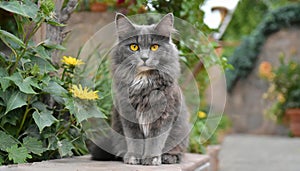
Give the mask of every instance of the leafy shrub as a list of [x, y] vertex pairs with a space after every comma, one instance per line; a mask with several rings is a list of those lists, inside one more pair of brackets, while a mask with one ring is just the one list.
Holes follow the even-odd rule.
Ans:
[[[89, 90], [88, 88], [80, 85], [73, 85], [72, 80], [77, 70], [76, 66], [82, 64], [84, 66], [83, 61], [70, 57], [64, 57], [62, 66], [57, 66], [53, 64], [50, 57], [52, 50], [57, 49], [64, 50], [62, 46], [53, 43], [48, 40], [36, 43], [32, 40], [33, 36], [43, 23], [45, 23], [57, 26], [63, 26], [57, 22], [53, 16], [54, 5], [52, 0], [48, 0], [42, 1], [39, 7], [31, 1], [25, 0], [23, 1], [4, 1], [0, 2], [0, 8], [13, 13], [15, 19], [17, 24], [18, 32], [16, 35], [10, 33], [4, 30], [0, 30], [0, 40], [10, 49], [10, 53], [4, 53], [0, 52], [0, 157], [0, 164], [21, 163], [28, 161], [37, 161], [45, 159], [58, 158], [66, 156], [87, 154], [87, 149], [85, 143], [85, 136], [81, 122], [92, 117], [97, 117], [104, 118], [105, 116], [100, 110], [93, 99], [99, 98], [98, 92]], [[29, 25], [31, 29], [28, 30]]]
[[284, 118], [286, 110], [290, 108], [300, 108], [300, 74], [299, 76], [300, 71], [300, 67], [299, 62], [297, 64], [296, 60], [290, 60], [286, 63], [284, 56], [280, 56], [280, 66], [274, 67], [269, 63], [265, 61], [260, 64], [260, 68], [259, 72], [262, 78], [268, 81], [269, 85], [268, 91], [264, 94], [264, 98], [268, 99], [270, 101], [275, 102], [264, 112], [270, 117], [278, 122], [282, 122]]

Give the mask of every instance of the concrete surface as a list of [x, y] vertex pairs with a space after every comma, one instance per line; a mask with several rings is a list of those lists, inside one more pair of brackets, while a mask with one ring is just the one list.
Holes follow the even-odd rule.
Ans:
[[197, 171], [209, 171], [209, 157], [205, 155], [193, 154], [186, 153], [184, 156], [183, 161], [179, 164], [168, 165], [154, 166], [128, 165], [121, 162], [109, 161], [111, 162], [103, 161], [94, 161], [90, 160], [90, 156], [86, 156], [70, 158], [60, 159], [47, 161], [24, 164], [5, 166], [0, 167], [0, 171], [193, 171], [197, 169]]
[[265, 136], [245, 135], [231, 135], [226, 137], [222, 145], [219, 157], [219, 163], [220, 171], [300, 171], [300, 138], [278, 137]]

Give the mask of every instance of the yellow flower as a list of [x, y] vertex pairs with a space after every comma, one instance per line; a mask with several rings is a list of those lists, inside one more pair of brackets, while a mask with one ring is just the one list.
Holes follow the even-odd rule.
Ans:
[[268, 78], [266, 79], [272, 80], [274, 77], [275, 76], [273, 72], [272, 71], [272, 66], [269, 62], [263, 61], [259, 66], [259, 75], [264, 78]]
[[66, 65], [75, 66], [80, 65], [85, 63], [83, 61], [70, 56], [63, 56], [62, 62], [66, 64]]
[[205, 112], [201, 111], [199, 111], [198, 114], [197, 114], [200, 119], [202, 119], [206, 118], [207, 114]]
[[88, 100], [92, 100], [99, 99], [99, 97], [97, 93], [99, 92], [97, 91], [88, 91], [90, 90], [86, 87], [83, 89], [81, 85], [79, 83], [79, 86], [75, 85], [71, 85], [73, 86], [68, 90], [74, 95], [72, 96], [77, 97], [81, 99]]
[[292, 70], [295, 70], [297, 66], [297, 64], [296, 63], [292, 63], [290, 67]]
[[284, 103], [285, 102], [285, 98], [283, 94], [281, 93], [279, 93], [277, 97], [277, 99], [280, 103]]

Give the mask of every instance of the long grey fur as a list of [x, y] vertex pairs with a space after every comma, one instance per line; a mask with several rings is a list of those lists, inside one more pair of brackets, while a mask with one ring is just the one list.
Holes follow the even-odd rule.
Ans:
[[[98, 160], [112, 160], [117, 159], [115, 156], [122, 158], [126, 164], [158, 165], [162, 163], [170, 164], [180, 162], [183, 153], [187, 147], [188, 143], [189, 125], [189, 115], [185, 104], [184, 99], [177, 81], [180, 73], [180, 68], [178, 51], [176, 47], [172, 42], [171, 35], [174, 30], [173, 26], [174, 18], [172, 14], [168, 14], [163, 17], [159, 23], [151, 25], [134, 25], [128, 18], [123, 15], [118, 13], [115, 19], [116, 28], [118, 36], [117, 46], [113, 49], [111, 61], [113, 80], [114, 108], [112, 114], [112, 130], [109, 136], [101, 140], [97, 140], [90, 149], [93, 159]], [[137, 44], [139, 48], [136, 52], [129, 48], [131, 44]], [[113, 155], [100, 148], [108, 145]], [[159, 46], [157, 50], [153, 51], [150, 47], [155, 44]]]

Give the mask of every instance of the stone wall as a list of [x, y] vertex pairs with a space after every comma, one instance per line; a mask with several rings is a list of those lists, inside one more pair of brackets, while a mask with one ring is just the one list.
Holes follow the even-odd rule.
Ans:
[[85, 43], [87, 41], [98, 31], [104, 26], [114, 21], [114, 16], [116, 15], [112, 12], [76, 12], [78, 13], [73, 13], [68, 21], [67, 26], [65, 29], [66, 32], [70, 31], [70, 33], [67, 37], [65, 42], [64, 43], [64, 47], [65, 45], [66, 49], [61, 55], [73, 56], [76, 57], [80, 49]]

